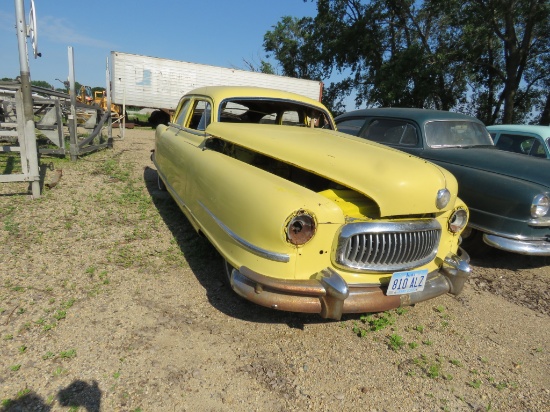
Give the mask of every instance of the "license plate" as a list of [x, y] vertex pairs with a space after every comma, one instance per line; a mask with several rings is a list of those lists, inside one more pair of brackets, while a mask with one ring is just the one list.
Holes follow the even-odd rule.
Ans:
[[387, 295], [399, 295], [422, 291], [424, 288], [428, 272], [427, 268], [422, 270], [418, 270], [398, 272], [393, 273], [387, 289]]

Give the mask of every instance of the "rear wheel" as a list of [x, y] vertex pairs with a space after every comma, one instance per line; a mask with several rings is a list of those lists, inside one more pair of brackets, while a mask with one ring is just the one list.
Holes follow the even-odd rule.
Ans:
[[167, 191], [166, 186], [158, 173], [157, 171], [157, 179], [158, 189], [161, 191]]
[[156, 128], [159, 124], [169, 125], [168, 124], [170, 120], [170, 115], [167, 113], [161, 110], [156, 110], [150, 114], [148, 121], [152, 128]]

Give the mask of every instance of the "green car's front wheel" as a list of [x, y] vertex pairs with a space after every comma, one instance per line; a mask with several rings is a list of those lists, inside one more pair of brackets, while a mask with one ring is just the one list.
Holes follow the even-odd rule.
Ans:
[[477, 230], [470, 227], [466, 227], [461, 236], [462, 240], [460, 246], [464, 248], [471, 256], [479, 257], [486, 255], [492, 248], [483, 241], [483, 232]]

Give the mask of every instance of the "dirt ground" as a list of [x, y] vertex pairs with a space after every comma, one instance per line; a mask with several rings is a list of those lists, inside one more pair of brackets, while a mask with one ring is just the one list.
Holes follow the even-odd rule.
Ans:
[[[114, 148], [87, 155], [75, 162], [43, 157], [41, 161], [64, 171], [55, 188], [45, 189], [40, 199], [29, 199], [26, 184], [0, 184], [0, 411], [470, 411], [550, 411], [550, 306], [548, 261], [498, 252], [472, 260], [473, 273], [461, 297], [443, 296], [403, 310], [368, 316], [345, 316], [340, 322], [326, 321], [317, 316], [273, 311], [243, 301], [225, 287], [221, 279], [222, 261], [213, 248], [196, 234], [171, 199], [156, 189], [156, 172], [149, 158], [153, 146], [154, 130], [135, 128], [115, 140]], [[55, 172], [46, 170], [45, 183], [49, 182]]]

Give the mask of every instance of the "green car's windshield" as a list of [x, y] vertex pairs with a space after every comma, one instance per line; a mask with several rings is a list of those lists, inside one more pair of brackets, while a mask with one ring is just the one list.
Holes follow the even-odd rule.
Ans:
[[466, 120], [446, 120], [444, 121], [432, 121], [425, 124], [425, 133], [427, 145], [433, 148], [456, 147], [464, 147], [486, 145], [495, 145], [486, 129], [482, 124]]

